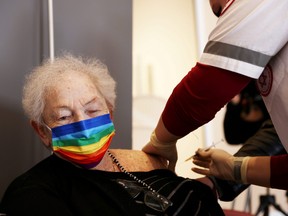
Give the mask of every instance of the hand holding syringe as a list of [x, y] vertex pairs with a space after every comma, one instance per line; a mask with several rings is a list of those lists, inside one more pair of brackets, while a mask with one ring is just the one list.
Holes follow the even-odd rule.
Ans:
[[[215, 146], [221, 143], [225, 141], [224, 140], [223, 137], [220, 141], [216, 142], [212, 142], [212, 145], [207, 147], [202, 150], [207, 151], [214, 147], [217, 147]], [[185, 162], [191, 160], [195, 155], [195, 154], [191, 156], [185, 160]]]

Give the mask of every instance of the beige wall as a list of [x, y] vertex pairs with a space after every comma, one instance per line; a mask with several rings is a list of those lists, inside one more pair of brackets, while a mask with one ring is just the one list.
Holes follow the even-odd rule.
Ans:
[[193, 10], [191, 1], [183, 0], [178, 1], [164, 0], [135, 0], [133, 3], [133, 53], [133, 96], [151, 93], [148, 87], [148, 81], [152, 79], [151, 87], [154, 95], [167, 98], [171, 92], [173, 88], [188, 71], [195, 62], [196, 58], [195, 30], [193, 26], [193, 17], [191, 11]]
[[[135, 0], [133, 3], [133, 92], [134, 99], [133, 118], [134, 129], [133, 142], [133, 148], [138, 149], [142, 147], [147, 141], [151, 132], [155, 126], [164, 105], [167, 99], [176, 85], [188, 72], [195, 63], [197, 58], [196, 27], [194, 24], [193, 7], [192, 1], [186, 0], [176, 1], [168, 0]], [[188, 176], [195, 177], [195, 175], [186, 169], [190, 169], [189, 162], [184, 163], [183, 159], [190, 156], [201, 145], [203, 138], [201, 129], [182, 139], [178, 145], [180, 161], [181, 161], [177, 167], [177, 172]], [[185, 152], [180, 150], [185, 148]]]

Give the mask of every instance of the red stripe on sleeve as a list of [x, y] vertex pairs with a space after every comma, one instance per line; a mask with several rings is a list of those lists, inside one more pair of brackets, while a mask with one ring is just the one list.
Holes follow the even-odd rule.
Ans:
[[171, 133], [178, 136], [184, 136], [213, 119], [216, 113], [251, 81], [251, 78], [230, 71], [210, 66], [197, 63], [195, 67], [188, 73], [174, 89], [170, 97], [169, 98], [162, 114], [162, 119], [167, 130]]
[[288, 189], [288, 167], [287, 169], [288, 161], [288, 155], [286, 154], [287, 155], [272, 156], [270, 162], [271, 171], [270, 178], [270, 185], [272, 188], [283, 189]]

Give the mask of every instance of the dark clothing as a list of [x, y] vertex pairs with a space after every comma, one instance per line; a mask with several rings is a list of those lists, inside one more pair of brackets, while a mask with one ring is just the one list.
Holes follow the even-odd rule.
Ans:
[[[259, 93], [254, 80], [253, 80], [241, 91], [240, 96], [240, 101], [238, 104], [234, 104], [231, 102], [228, 103], [226, 107], [226, 112], [224, 118], [224, 132], [225, 138], [228, 143], [232, 145], [237, 144], [243, 144], [246, 140], [254, 135], [265, 121], [270, 118], [269, 114], [267, 110], [260, 94]], [[248, 115], [251, 111], [251, 110], [256, 108], [262, 112], [262, 118], [256, 121], [245, 121], [241, 115]]]
[[120, 172], [110, 172], [95, 170], [86, 170], [77, 167], [53, 155], [47, 158], [25, 173], [12, 182], [4, 195], [0, 208], [0, 212], [6, 213], [10, 216], [19, 215], [40, 216], [66, 216], [71, 215], [84, 216], [101, 215], [105, 216], [114, 215], [132, 216], [149, 215], [215, 215], [220, 216], [224, 214], [210, 188], [200, 182], [176, 176], [174, 173], [168, 170], [155, 170], [148, 172], [133, 172], [133, 174], [151, 186], [162, 195], [170, 199], [174, 204], [167, 209], [165, 214], [156, 211], [149, 208], [143, 203], [144, 197], [144, 193], [140, 194], [134, 200], [127, 190], [115, 181], [117, 179], [123, 179], [132, 180], [127, 174]]

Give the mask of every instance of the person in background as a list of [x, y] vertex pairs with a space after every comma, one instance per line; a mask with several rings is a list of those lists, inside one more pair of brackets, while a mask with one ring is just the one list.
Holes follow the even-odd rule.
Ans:
[[0, 204], [0, 212], [5, 213], [9, 216], [25, 215], [34, 216], [62, 216], [79, 215], [83, 216], [100, 215], [121, 215], [125, 216], [146, 215], [211, 215], [220, 216], [224, 214], [211, 189], [198, 181], [181, 177], [167, 169], [167, 162], [158, 157], [139, 151], [115, 149], [110, 149], [110, 144], [115, 134], [113, 115], [115, 110], [116, 84], [105, 65], [99, 59], [74, 57], [70, 53], [56, 58], [53, 62], [47, 60], [41, 66], [37, 67], [27, 76], [23, 91], [22, 101], [24, 110], [30, 121], [32, 127], [43, 143], [52, 154], [15, 179], [8, 187]]
[[[169, 161], [169, 169], [174, 170], [178, 158], [176, 144], [177, 140], [213, 119], [216, 113], [253, 80], [257, 80], [258, 87], [277, 132], [285, 149], [288, 150], [288, 102], [287, 97], [288, 93], [288, 12], [288, 1], [284, 0], [275, 1], [271, 0], [257, 0], [253, 1], [243, 0], [210, 0], [211, 7], [215, 15], [219, 17], [216, 26], [211, 32], [206, 45], [199, 61], [174, 89], [167, 102], [154, 131], [152, 132], [150, 140], [142, 149], [147, 153], [158, 155]], [[288, 189], [288, 168], [282, 164], [288, 164], [288, 155], [253, 157], [234, 157], [223, 150], [210, 149], [209, 151], [198, 151], [193, 163], [205, 168], [192, 168], [195, 172], [209, 176], [213, 175], [217, 177], [238, 182], [254, 184], [262, 186], [283, 189]]]
[[252, 81], [242, 90], [240, 94], [236, 95], [226, 106], [226, 111], [224, 117], [224, 132], [225, 138], [228, 144], [233, 145], [242, 144], [248, 139], [254, 135], [261, 127], [261, 126], [266, 120], [271, 119], [260, 94], [256, 86], [256, 82]]

